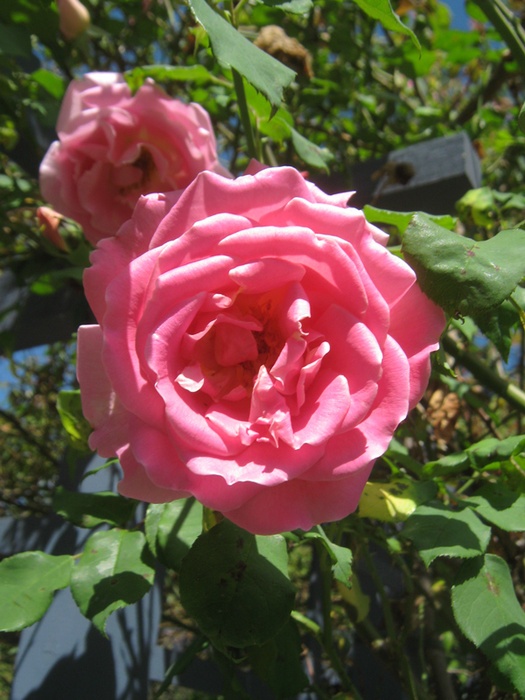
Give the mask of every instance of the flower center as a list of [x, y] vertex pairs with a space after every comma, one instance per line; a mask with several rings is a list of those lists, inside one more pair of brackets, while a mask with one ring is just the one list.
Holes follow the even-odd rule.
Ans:
[[245, 304], [241, 298], [239, 305], [245, 318], [253, 318], [261, 324], [261, 330], [253, 330], [251, 334], [258, 354], [252, 359], [247, 359], [240, 363], [243, 369], [245, 380], [243, 384], [247, 389], [251, 390], [260, 368], [263, 365], [269, 369], [274, 365], [284, 345], [284, 341], [278, 324], [276, 310], [278, 304], [276, 298], [270, 294], [266, 294], [250, 303], [250, 297], [245, 297]]
[[193, 330], [188, 333], [183, 344], [183, 351], [190, 363], [176, 380], [179, 384], [190, 391], [204, 391], [215, 400], [238, 400], [250, 396], [261, 367], [265, 366], [269, 370], [274, 365], [284, 346], [285, 340], [280, 328], [278, 310], [282, 294], [273, 292], [261, 295], [238, 295], [232, 305], [222, 313], [218, 313], [212, 321], [208, 321], [202, 330]]
[[124, 201], [130, 200], [134, 203], [140, 194], [146, 194], [152, 191], [157, 186], [155, 184], [158, 179], [156, 165], [153, 157], [149, 151], [145, 148], [141, 148], [140, 154], [133, 163], [123, 165], [115, 169], [113, 177], [113, 181], [117, 189], [117, 196]]

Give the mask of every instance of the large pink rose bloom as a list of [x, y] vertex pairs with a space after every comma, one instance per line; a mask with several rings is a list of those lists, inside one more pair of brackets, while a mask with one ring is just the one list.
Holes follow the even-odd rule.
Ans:
[[101, 242], [85, 275], [86, 292], [99, 324], [79, 328], [78, 372], [85, 415], [94, 428], [89, 444], [104, 457], [118, 456], [124, 472], [119, 491], [126, 496], [152, 502], [163, 502], [191, 495], [252, 533], [269, 534], [340, 519], [355, 509], [374, 462], [386, 449], [396, 428], [420, 398], [428, 381], [431, 354], [444, 327], [444, 314], [419, 290], [413, 271], [384, 247], [386, 235], [367, 223], [361, 211], [346, 207], [348, 195], [327, 196], [291, 168], [271, 168], [233, 180], [203, 172], [184, 192], [142, 196], [132, 216], [115, 237]]
[[208, 113], [196, 103], [187, 104], [169, 97], [153, 83], [145, 83], [134, 96], [120, 73], [90, 73], [70, 84], [64, 98], [57, 124], [58, 139], [49, 148], [40, 167], [40, 187], [42, 195], [60, 213], [75, 220], [83, 227], [86, 237], [94, 244], [104, 237], [113, 236], [121, 225], [130, 217], [139, 196], [143, 194], [185, 188], [202, 170], [210, 170], [223, 175], [229, 174], [218, 162], [215, 137]]

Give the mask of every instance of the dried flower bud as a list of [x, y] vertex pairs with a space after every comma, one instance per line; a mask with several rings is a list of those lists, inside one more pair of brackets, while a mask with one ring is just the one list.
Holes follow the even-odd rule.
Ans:
[[74, 39], [86, 30], [90, 24], [90, 15], [86, 7], [78, 0], [56, 0], [59, 13], [59, 29], [66, 39], [70, 41]]
[[64, 217], [50, 207], [42, 206], [37, 209], [37, 217], [42, 235], [58, 249], [64, 251], [68, 250], [67, 246], [60, 233], [59, 232], [59, 226]]

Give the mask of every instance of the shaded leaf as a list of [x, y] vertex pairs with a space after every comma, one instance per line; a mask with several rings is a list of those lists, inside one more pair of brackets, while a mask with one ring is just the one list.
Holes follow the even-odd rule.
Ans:
[[370, 596], [364, 593], [361, 587], [358, 577], [354, 574], [351, 580], [351, 589], [340, 582], [337, 583], [337, 588], [342, 598], [346, 604], [350, 606], [352, 610], [350, 614], [353, 622], [358, 623], [363, 621], [368, 617], [370, 610]]
[[89, 539], [73, 573], [71, 584], [71, 588], [74, 599], [83, 614], [104, 634], [107, 620], [110, 614], [116, 610], [139, 601], [149, 590], [153, 582], [154, 574], [154, 562], [147, 546], [144, 534], [138, 531], [132, 531], [113, 529], [94, 533]]
[[525, 613], [517, 600], [508, 566], [504, 560], [497, 556], [489, 554], [464, 563], [458, 572], [455, 584], [452, 589], [452, 606], [457, 623], [467, 638], [471, 640], [492, 661], [498, 672], [511, 681], [520, 695], [525, 696], [525, 665], [522, 661], [525, 657]]
[[477, 513], [489, 522], [504, 530], [512, 532], [525, 531], [525, 494], [516, 492], [499, 483], [490, 483], [484, 485], [472, 496], [466, 499], [467, 503], [475, 508]]
[[[180, 573], [180, 591], [182, 604], [190, 615], [194, 618], [204, 633], [220, 648], [227, 646], [240, 647], [263, 644], [275, 636], [288, 620], [294, 601], [294, 589], [282, 567], [287, 558], [285, 540], [280, 536], [267, 537], [255, 536], [225, 520], [199, 536], [183, 560]], [[272, 560], [266, 557], [269, 552]]]
[[237, 30], [218, 14], [203, 0], [188, 0], [189, 5], [197, 21], [201, 24], [208, 34], [215, 57], [223, 67], [236, 69], [246, 80], [263, 93], [274, 107], [278, 108], [283, 98], [283, 90], [292, 83], [296, 73], [255, 46], [240, 34]]
[[245, 650], [253, 669], [258, 676], [267, 683], [277, 699], [293, 697], [308, 685], [308, 679], [303, 669], [301, 651], [301, 639], [294, 621], [290, 618], [287, 623], [281, 628], [275, 636], [263, 645], [252, 646]]
[[490, 539], [491, 529], [486, 525], [469, 509], [454, 511], [437, 502], [430, 505], [419, 506], [406, 522], [402, 535], [413, 542], [425, 564], [428, 568], [434, 559], [441, 556], [465, 558], [477, 557], [485, 551]]
[[32, 625], [42, 617], [52, 602], [54, 592], [69, 585], [73, 566], [73, 558], [69, 556], [54, 556], [38, 551], [21, 553], [5, 559], [0, 564], [0, 631], [17, 631]]
[[31, 36], [26, 30], [20, 27], [0, 24], [0, 55], [9, 55], [29, 59], [31, 58]]
[[145, 531], [147, 540], [151, 550], [160, 561], [170, 568], [178, 571], [183, 558], [193, 543], [202, 532], [202, 505], [192, 498], [160, 504], [152, 504], [148, 506], [145, 522]]
[[82, 493], [68, 491], [60, 486], [54, 492], [52, 505], [55, 512], [67, 520], [81, 527], [92, 528], [104, 523], [108, 523], [112, 525], [124, 525], [132, 518], [137, 503], [112, 492]]
[[520, 129], [525, 133], [525, 103], [524, 103], [521, 108], [519, 113], [518, 120], [518, 124]]

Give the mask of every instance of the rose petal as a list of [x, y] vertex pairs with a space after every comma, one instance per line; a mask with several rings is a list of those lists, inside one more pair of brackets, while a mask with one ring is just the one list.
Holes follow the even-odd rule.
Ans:
[[305, 482], [300, 479], [291, 480], [262, 490], [238, 509], [225, 512], [226, 517], [237, 525], [250, 531], [265, 535], [296, 529], [309, 530], [316, 524], [338, 520], [346, 516], [357, 508], [358, 502], [374, 462], [365, 465], [345, 478], [332, 481]]
[[[104, 457], [114, 456], [118, 447], [128, 439], [129, 423], [129, 415], [121, 403], [114, 391], [102, 360], [103, 335], [100, 326], [96, 325], [82, 326], [78, 329], [77, 348], [77, 376], [81, 389], [82, 409], [86, 418], [94, 429], [89, 439], [90, 447]], [[92, 380], [96, 376], [96, 382]]]

